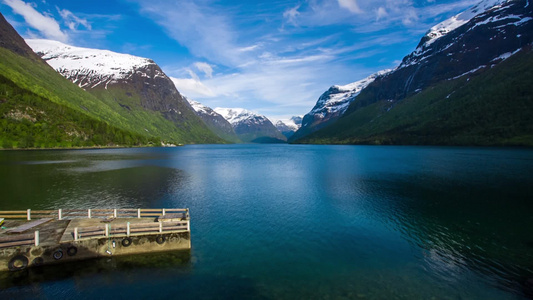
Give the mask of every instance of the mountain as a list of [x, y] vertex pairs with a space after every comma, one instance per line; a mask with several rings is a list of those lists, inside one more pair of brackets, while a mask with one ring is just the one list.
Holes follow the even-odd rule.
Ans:
[[277, 129], [288, 139], [293, 136], [296, 131], [301, 127], [302, 123], [302, 117], [300, 116], [294, 116], [289, 119], [279, 120], [277, 120], [275, 124], [274, 124]]
[[119, 116], [109, 107], [90, 94], [84, 91], [61, 76], [36, 55], [0, 13], [0, 129], [0, 148], [45, 148], [68, 147], [160, 145], [162, 141], [158, 138], [136, 133], [112, 124], [111, 120], [120, 120]]
[[234, 130], [237, 135], [243, 142], [260, 143], [282, 143], [286, 142], [286, 137], [279, 132], [269, 119], [262, 115], [256, 114], [250, 111], [240, 108], [215, 108], [214, 111], [221, 115], [232, 125]]
[[392, 70], [383, 70], [358, 81], [342, 86], [336, 85], [332, 86], [320, 96], [316, 104], [310, 112], [306, 114], [303, 118], [301, 127], [290, 137], [290, 141], [296, 140], [311, 133], [323, 128], [339, 119], [345, 112], [350, 104], [361, 91], [363, 89], [379, 77], [387, 74]]
[[411, 54], [407, 55], [395, 70], [371, 83], [353, 100], [343, 116], [335, 123], [297, 141], [304, 143], [400, 144], [486, 145], [533, 145], [533, 126], [529, 120], [533, 110], [532, 44], [533, 40], [533, 7], [527, 0], [501, 1], [483, 1], [468, 10], [449, 19], [431, 28]]
[[189, 99], [185, 97], [196, 113], [202, 120], [212, 132], [213, 132], [219, 137], [229, 142], [234, 143], [238, 143], [242, 142], [237, 136], [234, 130], [232, 125], [221, 115], [216, 112], [212, 109], [198, 102]]
[[176, 89], [171, 79], [167, 77], [156, 63], [149, 59], [103, 50], [75, 47], [54, 41], [37, 39], [25, 40], [35, 52], [59, 73], [72, 82], [95, 96], [121, 116], [120, 120], [109, 120], [112, 124], [137, 133], [155, 137], [160, 137], [173, 143], [216, 143], [222, 140], [211, 132], [196, 114], [190, 105]]

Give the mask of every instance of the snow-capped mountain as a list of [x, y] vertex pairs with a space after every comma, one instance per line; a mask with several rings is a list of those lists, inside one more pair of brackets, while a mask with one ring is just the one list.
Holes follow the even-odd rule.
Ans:
[[417, 49], [418, 50], [431, 44], [436, 40], [463, 25], [479, 14], [483, 12], [496, 6], [500, 6], [504, 3], [508, 2], [510, 0], [483, 0], [469, 9], [454, 16], [432, 27], [426, 34], [422, 40], [422, 42]]
[[289, 119], [285, 119], [277, 120], [274, 125], [282, 134], [288, 138], [289, 138], [301, 127], [302, 123], [302, 117], [300, 116], [294, 116]]
[[156, 70], [151, 74], [146, 71], [147, 67], [156, 65], [152, 60], [127, 54], [117, 53], [106, 50], [92, 49], [70, 46], [56, 41], [40, 39], [26, 39], [27, 44], [51, 66], [65, 77], [82, 88], [94, 88], [102, 84], [106, 89], [108, 84], [129, 78], [136, 73], [144, 77], [157, 76], [165, 76], [160, 70]]
[[237, 136], [244, 142], [256, 142], [260, 143], [265, 142], [283, 142], [287, 139], [281, 134], [267, 117], [255, 113], [242, 108], [215, 108], [214, 111], [224, 117], [232, 125]]
[[303, 117], [302, 124], [291, 138], [292, 139], [298, 138], [318, 130], [335, 121], [342, 116], [349, 106], [350, 104], [360, 92], [377, 78], [384, 76], [391, 72], [391, 70], [383, 70], [369, 76], [361, 80], [345, 85], [336, 85], [332, 86], [320, 96], [316, 104], [310, 112]]
[[[399, 66], [385, 76], [379, 76], [364, 88], [354, 98], [340, 120], [314, 134], [314, 138], [324, 142], [328, 140], [345, 143], [428, 143], [480, 143], [490, 144], [490, 136], [499, 136], [495, 134], [485, 136], [480, 132], [489, 132], [490, 124], [480, 127], [480, 122], [471, 117], [450, 121], [459, 111], [463, 114], [474, 116], [486, 108], [479, 109], [479, 104], [464, 107], [460, 110], [454, 106], [465, 105], [464, 101], [474, 101], [487, 87], [482, 85], [473, 87], [470, 79], [479, 78], [482, 74], [500, 72], [498, 66], [516, 55], [526, 62], [530, 54], [533, 43], [533, 4], [528, 0], [483, 0], [471, 8], [431, 28], [421, 40], [416, 49], [404, 58]], [[522, 114], [504, 95], [515, 90], [513, 86], [502, 87], [501, 96], [495, 100], [494, 107], [505, 107], [512, 120], [522, 118], [511, 114]], [[514, 128], [509, 132], [521, 132], [522, 128], [515, 128], [520, 125], [516, 120], [511, 124], [501, 121], [508, 128]], [[437, 96], [431, 103], [420, 104], [415, 108], [405, 108], [417, 101], [424, 101]], [[483, 77], [484, 83], [494, 85], [492, 77]], [[434, 108], [439, 101], [449, 101], [439, 109]], [[305, 128], [310, 119], [304, 117], [304, 124], [297, 134]], [[522, 75], [510, 73], [501, 78], [510, 78]], [[493, 130], [500, 133], [505, 128], [501, 125]], [[455, 97], [462, 97], [460, 102], [452, 104]], [[405, 98], [411, 100], [410, 104], [403, 104]], [[426, 122], [422, 125], [414, 121], [416, 119]], [[528, 80], [520, 77], [517, 84]], [[481, 89], [473, 95], [472, 89]], [[420, 93], [424, 93], [424, 97], [415, 97]], [[372, 105], [373, 109], [368, 109], [360, 110]], [[388, 115], [397, 116], [389, 120]], [[443, 91], [447, 91], [444, 95], [439, 94]], [[378, 125], [386, 120], [386, 124]], [[451, 86], [454, 90], [448, 91]]]
[[232, 125], [221, 115], [216, 112], [212, 109], [196, 101], [189, 99], [186, 96], [185, 98], [190, 104], [196, 113], [202, 120], [207, 126], [207, 127], [221, 138], [230, 142], [237, 143], [241, 142], [237, 136], [234, 130]]
[[[394, 85], [396, 96], [390, 95], [391, 99], [396, 100], [421, 90], [432, 84], [441, 80], [452, 79], [468, 74], [473, 73], [496, 64], [526, 45], [531, 44], [533, 36], [531, 30], [533, 25], [532, 8], [528, 0], [484, 0], [471, 8], [459, 14], [432, 27], [421, 40], [415, 51], [405, 57], [398, 68], [387, 80], [392, 82], [396, 80]], [[408, 78], [403, 81], [399, 78]]]
[[[155, 123], [150, 121], [139, 133], [148, 133], [158, 136], [168, 136], [179, 142], [192, 142], [196, 143], [220, 141], [206, 126], [179, 92], [170, 78], [166, 76], [159, 66], [150, 59], [104, 50], [75, 47], [55, 41], [36, 39], [27, 39], [26, 43], [53, 68], [70, 81], [108, 103], [116, 103], [113, 109], [125, 119], [124, 123], [140, 124], [155, 117], [160, 119]], [[161, 117], [171, 122], [171, 124], [166, 123]]]

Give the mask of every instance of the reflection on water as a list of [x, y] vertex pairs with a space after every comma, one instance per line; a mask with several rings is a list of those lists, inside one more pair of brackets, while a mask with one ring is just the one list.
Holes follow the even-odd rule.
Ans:
[[[157, 201], [170, 192], [171, 187], [183, 180], [185, 176], [182, 170], [153, 165], [161, 156], [125, 155], [121, 158], [120, 153], [107, 154], [105, 149], [103, 153], [92, 153], [95, 151], [46, 151], [39, 157], [40, 152], [7, 152], [1, 161], [3, 165], [0, 171], [0, 186], [3, 192], [3, 198], [10, 201], [2, 202], [3, 209], [23, 209], [30, 208], [34, 209], [81, 208], [92, 208], [96, 207], [109, 208], [156, 207], [160, 205]], [[15, 159], [25, 159], [20, 162]]]
[[[0, 152], [0, 182], [3, 209], [97, 207], [187, 207], [191, 209], [193, 250], [190, 260], [179, 261], [147, 259], [151, 266], [104, 260], [76, 271], [58, 272], [60, 267], [0, 277], [1, 295], [58, 297], [117, 298], [177, 297], [186, 291], [182, 298], [322, 299], [327, 298], [359, 299], [421, 298], [428, 299], [524, 299], [533, 293], [526, 282], [533, 277], [533, 204], [530, 199], [533, 192], [533, 152], [528, 150], [506, 149], [417, 147], [249, 145], [225, 145], [221, 146], [189, 146], [170, 149], [126, 149], [75, 151]], [[144, 259], [133, 256], [131, 262]]]

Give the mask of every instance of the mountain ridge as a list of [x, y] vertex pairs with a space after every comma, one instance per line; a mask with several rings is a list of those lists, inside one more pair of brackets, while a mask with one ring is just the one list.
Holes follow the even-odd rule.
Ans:
[[147, 134], [151, 136], [158, 136], [173, 143], [219, 143], [224, 141], [211, 132], [179, 92], [170, 78], [166, 76], [159, 66], [150, 59], [103, 50], [75, 47], [54, 41], [28, 39], [28, 41], [33, 50], [47, 60], [50, 65], [66, 78], [83, 88], [114, 109], [124, 120], [121, 124], [140, 134]]
[[[392, 72], [376, 80], [363, 89], [339, 120], [323, 129], [307, 136], [296, 142], [339, 143], [402, 144], [504, 145], [533, 144], [528, 138], [522, 138], [530, 135], [529, 126], [523, 125], [525, 121], [523, 111], [531, 109], [528, 98], [529, 85], [533, 86], [533, 82], [523, 74], [511, 73], [506, 70], [510, 65], [517, 68], [515, 59], [529, 66], [533, 36], [533, 8], [527, 0], [483, 1], [483, 10], [460, 26], [435, 38], [429, 43], [428, 35], [432, 30], [422, 38], [417, 48], [403, 59], [399, 67]], [[480, 94], [490, 99], [490, 106], [504, 111], [511, 120], [498, 119], [496, 124], [487, 123], [482, 114], [489, 115], [494, 114], [478, 99]], [[473, 84], [481, 85], [494, 93], [488, 94]], [[471, 116], [455, 111], [458, 107], [463, 107]], [[469, 105], [466, 97], [471, 97], [478, 107]], [[465, 116], [465, 120], [455, 119], [454, 114]], [[506, 74], [512, 78], [502, 78], [500, 74]], [[516, 97], [516, 101], [509, 100], [509, 95]], [[478, 95], [468, 93], [478, 89]], [[443, 111], [430, 109], [439, 106]], [[445, 95], [437, 91], [447, 90]], [[499, 132], [498, 127], [508, 129]], [[492, 78], [501, 78], [499, 83]], [[422, 107], [424, 102], [431, 107]], [[483, 129], [479, 127], [481, 123], [485, 124]], [[454, 86], [454, 90], [449, 90], [449, 86]], [[382, 124], [387, 119], [390, 124]], [[503, 90], [494, 90], [495, 86]], [[494, 94], [501, 95], [495, 99]], [[418, 111], [411, 109], [416, 106]], [[510, 135], [516, 134], [516, 139]]]
[[243, 142], [254, 143], [285, 143], [287, 138], [278, 131], [278, 130], [267, 117], [242, 108], [224, 108], [218, 107], [213, 110], [223, 116], [233, 127], [236, 134]]

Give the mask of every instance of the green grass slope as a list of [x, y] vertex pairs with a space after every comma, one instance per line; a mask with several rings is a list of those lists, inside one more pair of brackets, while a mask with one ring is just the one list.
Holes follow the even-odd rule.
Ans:
[[[385, 100], [361, 107], [344, 116], [335, 123], [295, 142], [300, 143], [329, 144], [393, 144], [416, 145], [468, 145], [491, 146], [533, 146], [533, 123], [531, 119], [533, 112], [533, 51], [529, 48], [516, 54], [502, 63], [474, 74], [469, 74], [454, 80], [445, 80], [415, 95], [393, 104]], [[356, 99], [357, 102], [365, 99]]]
[[55, 103], [18, 86], [13, 81], [0, 74], [0, 148], [8, 149], [17, 148], [48, 148], [71, 147], [128, 146], [160, 145], [161, 141], [156, 138], [152, 138], [119, 129], [66, 106]]

